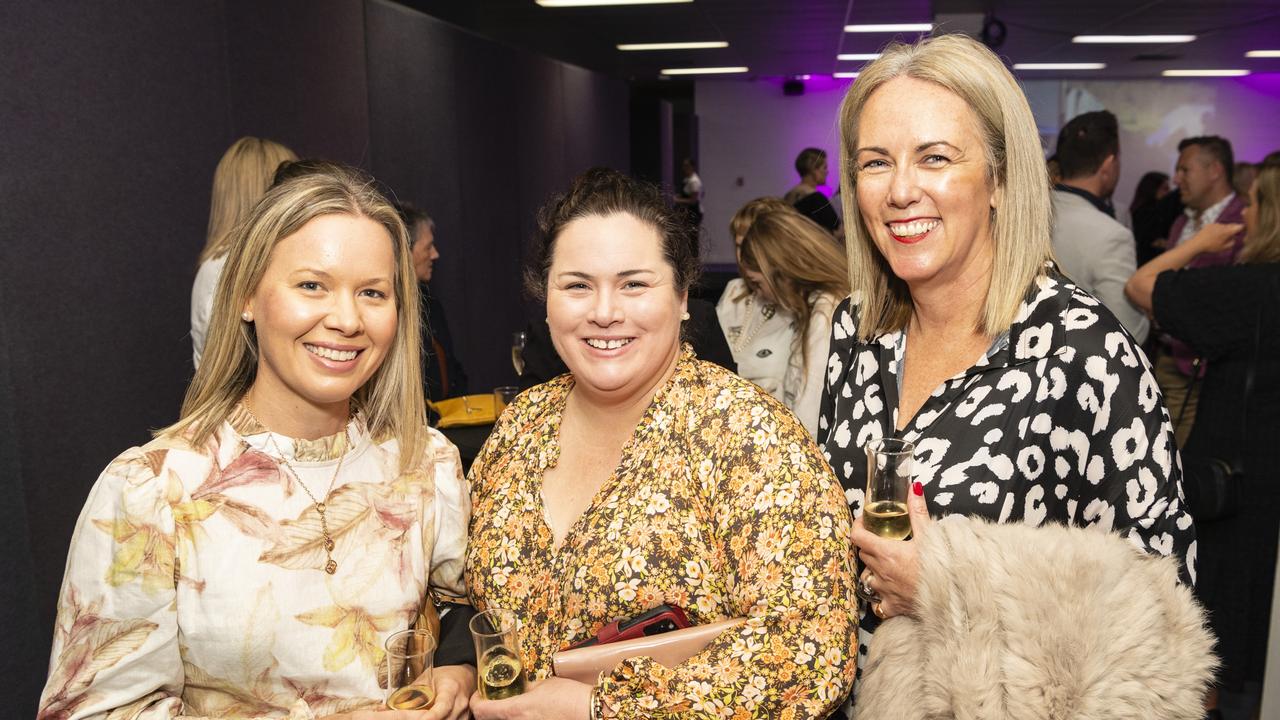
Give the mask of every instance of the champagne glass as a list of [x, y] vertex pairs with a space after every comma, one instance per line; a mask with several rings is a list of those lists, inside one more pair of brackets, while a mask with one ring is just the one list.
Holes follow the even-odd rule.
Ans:
[[502, 609], [489, 609], [474, 616], [470, 622], [478, 664], [478, 689], [482, 697], [489, 700], [497, 700], [513, 697], [524, 693], [526, 688], [520, 644], [518, 618], [514, 612]]
[[[894, 438], [881, 438], [869, 442], [864, 448], [867, 458], [867, 486], [864, 500], [862, 518], [864, 527], [873, 534], [890, 540], [904, 540], [911, 534], [911, 527], [907, 503], [912, 474], [912, 461], [914, 446], [911, 442]], [[857, 596], [868, 602], [880, 602], [879, 598], [863, 580], [859, 579], [856, 588]]]
[[512, 339], [511, 354], [513, 367], [518, 377], [522, 377], [525, 370], [525, 363], [523, 353], [526, 346], [528, 337], [525, 331], [513, 333]]
[[384, 705], [390, 710], [424, 710], [431, 707], [435, 699], [435, 692], [432, 675], [435, 638], [426, 630], [409, 629], [392, 634], [385, 642], [386, 657], [384, 662], [387, 694]]

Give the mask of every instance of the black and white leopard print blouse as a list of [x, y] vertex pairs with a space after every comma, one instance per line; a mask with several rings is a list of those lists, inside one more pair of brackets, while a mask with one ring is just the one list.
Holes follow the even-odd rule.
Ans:
[[[1182, 498], [1180, 466], [1169, 416], [1146, 357], [1116, 319], [1095, 299], [1052, 270], [1037, 280], [1010, 329], [973, 366], [937, 387], [905, 429], [895, 433], [902, 332], [890, 332], [863, 343], [856, 341], [857, 306], [847, 298], [836, 310], [818, 436], [819, 444], [842, 483], [855, 518], [862, 512], [866, 473], [865, 444], [872, 439], [893, 435], [915, 443], [914, 479], [922, 483], [933, 515], [961, 514], [1034, 525], [1053, 522], [1117, 531], [1145, 551], [1181, 557], [1184, 582], [1194, 582], [1195, 533]], [[867, 643], [879, 622], [871, 612], [863, 612], [859, 667], [864, 666]]]

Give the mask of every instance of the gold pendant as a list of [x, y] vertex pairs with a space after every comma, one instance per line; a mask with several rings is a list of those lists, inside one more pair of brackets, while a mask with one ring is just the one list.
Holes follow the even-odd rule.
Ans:
[[334, 541], [330, 538], [326, 536], [324, 539], [324, 546], [327, 551], [331, 551], [334, 549], [335, 545]]
[[325, 565], [324, 569], [327, 573], [331, 575], [335, 574], [337, 567], [337, 562], [331, 559]]

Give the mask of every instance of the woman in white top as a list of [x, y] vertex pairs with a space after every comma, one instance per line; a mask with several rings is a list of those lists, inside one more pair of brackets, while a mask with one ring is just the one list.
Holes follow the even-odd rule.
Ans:
[[778, 199], [764, 198], [748, 203], [731, 224], [738, 246], [738, 260], [743, 279], [730, 282], [716, 310], [741, 374], [784, 402], [811, 433], [816, 433], [833, 312], [837, 303], [848, 295], [848, 282], [840, 249], [821, 227]]
[[275, 172], [282, 162], [296, 160], [297, 156], [289, 148], [270, 140], [243, 136], [227, 150], [219, 162], [214, 174], [210, 213], [206, 242], [199, 259], [199, 268], [193, 285], [191, 304], [191, 330], [194, 366], [199, 367], [206, 340], [215, 294], [231, 243], [232, 231], [239, 222], [246, 217], [271, 186]]
[[418, 297], [405, 229], [395, 211], [361, 174], [345, 169], [297, 178], [273, 188], [236, 231], [217, 294], [205, 357], [189, 388], [179, 421], [143, 446], [127, 450], [108, 466], [91, 490], [73, 537], [59, 601], [50, 673], [40, 704], [40, 720], [122, 717], [166, 720], [176, 717], [428, 720], [463, 717], [475, 681], [466, 629], [443, 632], [434, 679], [437, 699], [430, 711], [379, 714], [386, 685], [379, 671], [385, 638], [412, 623], [428, 589], [454, 597], [465, 594], [462, 574], [470, 507], [456, 448], [426, 424], [418, 356]]

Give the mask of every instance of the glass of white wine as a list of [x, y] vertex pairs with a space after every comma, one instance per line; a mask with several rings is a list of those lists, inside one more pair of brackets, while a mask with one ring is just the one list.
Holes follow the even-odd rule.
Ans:
[[425, 630], [409, 629], [392, 634], [385, 642], [386, 656], [384, 662], [386, 677], [386, 708], [394, 710], [424, 710], [430, 708], [436, 698], [432, 675], [433, 659], [436, 643], [431, 633]]
[[489, 700], [500, 700], [523, 694], [526, 688], [519, 634], [519, 619], [513, 611], [501, 609], [489, 609], [474, 616], [469, 623], [475, 645], [478, 668], [478, 689], [482, 697]]
[[512, 337], [511, 354], [513, 367], [518, 377], [522, 377], [524, 373], [525, 369], [524, 351], [527, 344], [528, 336], [526, 331], [514, 332]]
[[[862, 521], [865, 528], [874, 535], [893, 540], [904, 540], [911, 534], [911, 527], [907, 503], [912, 474], [913, 443], [895, 438], [879, 438], [871, 441], [864, 447], [867, 459], [867, 486], [863, 506]], [[879, 602], [880, 598], [875, 595], [863, 581], [857, 583], [857, 595], [868, 602]]]

